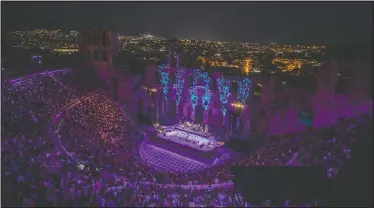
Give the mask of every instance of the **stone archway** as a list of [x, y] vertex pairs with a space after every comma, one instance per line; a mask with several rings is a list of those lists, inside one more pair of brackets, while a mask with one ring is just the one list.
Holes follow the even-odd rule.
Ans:
[[204, 113], [205, 109], [204, 109], [203, 105], [197, 105], [195, 108], [195, 122], [198, 123], [203, 124], [204, 122]]
[[[210, 84], [211, 80], [207, 72], [202, 72], [199, 70], [194, 70], [193, 73], [193, 85], [191, 93], [191, 101], [194, 108], [197, 104], [198, 100], [198, 93], [197, 89], [199, 89], [202, 87], [204, 90], [204, 94], [202, 97], [201, 102], [204, 107], [205, 110], [208, 110], [208, 107], [210, 103], [211, 99]], [[199, 88], [198, 83], [199, 79], [205, 85], [200, 87]]]

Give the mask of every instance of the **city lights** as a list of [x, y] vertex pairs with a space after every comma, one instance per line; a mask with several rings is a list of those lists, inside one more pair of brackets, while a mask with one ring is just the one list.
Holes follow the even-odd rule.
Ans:
[[76, 31], [71, 31], [65, 32], [61, 30], [55, 30], [37, 29], [35, 30], [17, 31], [13, 31], [8, 33], [7, 42], [11, 44], [14, 47], [28, 49], [36, 48], [40, 49], [49, 50], [56, 50], [56, 52], [61, 52], [65, 53], [71, 49], [70, 53], [77, 52], [79, 44], [79, 33]]
[[245, 60], [243, 68], [243, 72], [247, 75], [251, 72], [252, 68], [251, 66], [252, 66], [251, 62], [253, 61], [249, 58], [245, 59]]
[[[137, 59], [145, 61], [150, 60], [162, 61], [166, 56], [167, 60], [164, 68], [169, 68], [174, 57], [176, 58], [176, 69], [180, 68], [181, 62], [179, 55], [174, 51], [173, 47], [177, 47], [185, 52], [183, 60], [188, 60], [192, 58], [189, 54], [195, 54], [199, 51], [203, 51], [188, 64], [199, 64], [201, 69], [216, 68], [227, 69], [231, 71], [238, 71], [245, 75], [252, 73], [257, 73], [268, 69], [262, 62], [260, 54], [266, 54], [270, 51], [278, 55], [285, 55], [288, 53], [305, 53], [305, 57], [313, 57], [313, 54], [324, 54], [325, 46], [285, 45], [274, 44], [269, 46], [265, 44], [221, 41], [199, 40], [178, 39], [175, 45], [170, 45], [166, 38], [154, 36], [150, 34], [141, 34], [133, 36], [118, 36], [118, 51], [125, 51], [137, 56], [140, 55]], [[38, 29], [36, 30], [12, 31], [8, 32], [6, 39], [7, 44], [13, 47], [25, 49], [37, 49], [48, 50], [60, 54], [71, 54], [79, 51], [79, 46], [81, 43], [80, 33], [76, 31], [64, 31], [59, 29], [55, 30]], [[309, 58], [302, 58], [294, 59], [279, 57], [274, 57], [272, 64], [277, 66], [278, 70], [286, 72], [289, 71], [296, 72], [305, 65], [311, 65], [314, 67], [322, 66], [320, 62]], [[270, 73], [275, 73], [275, 70], [270, 70]]]
[[56, 48], [58, 49], [53, 49], [53, 52], [60, 53], [70, 53], [79, 52], [79, 50], [77, 49], [61, 48]]

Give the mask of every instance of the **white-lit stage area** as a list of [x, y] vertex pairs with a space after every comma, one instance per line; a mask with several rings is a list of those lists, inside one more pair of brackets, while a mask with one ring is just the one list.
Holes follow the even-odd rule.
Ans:
[[219, 145], [212, 134], [203, 131], [197, 127], [194, 128], [192, 125], [184, 124], [177, 124], [177, 125], [165, 127], [161, 132], [156, 135], [160, 138], [163, 139], [180, 144], [181, 145], [190, 147], [197, 150], [206, 152], [211, 151]]
[[214, 135], [206, 131], [202, 126], [188, 123], [181, 123], [171, 126], [156, 126], [158, 133], [143, 142], [140, 148], [140, 155], [143, 161], [157, 170], [163, 172], [192, 172], [216, 165], [230, 158], [230, 154], [223, 153], [221, 148], [217, 148], [224, 144], [216, 141]]

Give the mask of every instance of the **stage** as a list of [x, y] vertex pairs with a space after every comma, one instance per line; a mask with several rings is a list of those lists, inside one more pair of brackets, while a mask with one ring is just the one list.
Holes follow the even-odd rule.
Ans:
[[230, 158], [230, 154], [223, 153], [222, 147], [223, 143], [216, 141], [214, 135], [204, 130], [201, 126], [188, 123], [181, 123], [171, 126], [157, 126], [156, 131], [158, 133], [149, 134], [149, 138], [143, 142], [140, 148], [140, 154], [144, 162], [161, 172], [194, 172], [213, 166]]
[[217, 142], [212, 134], [205, 132], [200, 129], [191, 127], [190, 125], [180, 124], [176, 124], [178, 125], [164, 127], [161, 132], [157, 134], [159, 138], [173, 142], [185, 146], [201, 151], [208, 152], [214, 150], [218, 146]]

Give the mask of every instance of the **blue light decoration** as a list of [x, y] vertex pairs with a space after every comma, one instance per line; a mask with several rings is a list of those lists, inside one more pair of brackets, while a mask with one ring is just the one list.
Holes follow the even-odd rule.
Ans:
[[249, 95], [250, 89], [251, 80], [247, 77], [245, 78], [244, 78], [238, 82], [238, 96], [237, 96], [240, 103], [245, 104], [247, 99]]
[[220, 95], [220, 98], [222, 109], [221, 108], [223, 115], [226, 115], [227, 109], [226, 111], [226, 106], [228, 102], [229, 88], [229, 80], [224, 77], [218, 77], [217, 79], [218, 87]]
[[178, 68], [176, 76], [176, 102], [178, 107], [180, 102], [182, 91], [183, 93], [184, 81], [184, 69], [182, 68]]
[[202, 104], [205, 110], [207, 110], [209, 106], [211, 98], [210, 89], [209, 91], [210, 82], [210, 78], [207, 72], [201, 72], [201, 70], [199, 69], [195, 69], [193, 72], [193, 89], [191, 95], [191, 100], [194, 110], [197, 103], [198, 98], [196, 88], [198, 79], [201, 78], [203, 78], [205, 82], [205, 87], [204, 85], [205, 93], [202, 98]]
[[193, 88], [191, 92], [191, 96], [190, 97], [193, 109], [195, 109], [195, 108], [197, 104], [198, 97], [195, 89]]
[[166, 100], [167, 99], [168, 89], [169, 76], [169, 72], [162, 71], [161, 74], [162, 78], [161, 81], [163, 89], [163, 93]]
[[160, 74], [161, 72], [162, 71], [160, 70], [165, 69], [169, 67], [165, 64], [160, 64], [158, 67]]
[[164, 65], [159, 65], [159, 70], [158, 68], [160, 75], [161, 73], [161, 83], [163, 88], [163, 92], [165, 99], [167, 99], [168, 89], [169, 75], [169, 71], [165, 71], [162, 69], [168, 68], [167, 66], [163, 64]]

